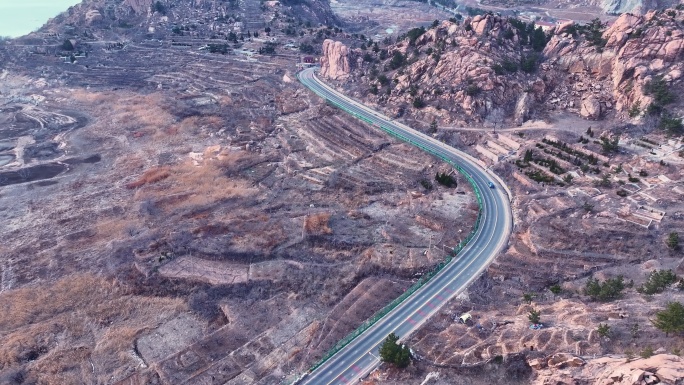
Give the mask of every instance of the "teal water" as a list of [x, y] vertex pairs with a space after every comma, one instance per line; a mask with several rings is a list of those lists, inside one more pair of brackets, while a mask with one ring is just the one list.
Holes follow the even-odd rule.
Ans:
[[41, 27], [48, 19], [53, 17], [66, 10], [71, 6], [80, 3], [81, 0], [0, 0], [0, 36], [7, 37], [16, 37], [25, 35]]

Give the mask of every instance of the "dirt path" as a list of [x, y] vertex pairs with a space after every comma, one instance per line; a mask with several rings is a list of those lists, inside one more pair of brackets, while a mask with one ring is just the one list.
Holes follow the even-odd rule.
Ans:
[[514, 127], [479, 128], [465, 127], [439, 127], [440, 130], [449, 131], [487, 131], [510, 132], [518, 132], [536, 130], [565, 131], [580, 134], [586, 132], [589, 127], [602, 129], [606, 122], [588, 121], [576, 116], [568, 115], [555, 117], [551, 122], [539, 120], [525, 122], [522, 126]]

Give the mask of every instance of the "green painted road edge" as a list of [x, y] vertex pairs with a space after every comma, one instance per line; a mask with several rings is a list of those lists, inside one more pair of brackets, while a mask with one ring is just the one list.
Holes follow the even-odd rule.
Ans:
[[[435, 153], [429, 149], [395, 132], [389, 128], [382, 125], [375, 124], [366, 118], [346, 109], [340, 105], [320, 94], [313, 89], [309, 88], [312, 91], [332, 105], [342, 110], [360, 120], [375, 127], [378, 127], [390, 135], [414, 146], [440, 159], [453, 167], [468, 180], [469, 184], [472, 186], [478, 201], [478, 214], [473, 229], [464, 240], [457, 245], [442, 263], [438, 264], [433, 270], [425, 274], [415, 283], [400, 296], [384, 307], [355, 330], [349, 334], [332, 347], [320, 360], [309, 369], [309, 373], [314, 371], [347, 345], [395, 308], [429, 281], [454, 259], [472, 239], [479, 229], [482, 212], [482, 200], [481, 193], [471, 176], [458, 165], [440, 154]], [[299, 73], [297, 77], [299, 80]], [[305, 87], [307, 86], [302, 82]]]

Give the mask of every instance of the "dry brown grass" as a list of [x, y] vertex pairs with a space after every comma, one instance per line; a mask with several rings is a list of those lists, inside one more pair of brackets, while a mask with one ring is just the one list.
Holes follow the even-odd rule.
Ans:
[[[254, 194], [259, 190], [251, 187], [249, 181], [229, 178], [224, 175], [223, 168], [236, 160], [238, 156], [227, 155], [224, 160], [206, 160], [197, 167], [189, 160], [177, 165], [162, 169], [155, 169], [149, 174], [149, 178], [141, 177], [138, 191], [134, 194], [137, 200], [151, 199], [157, 202], [159, 207], [167, 211], [185, 207], [201, 206], [214, 203], [232, 197], [242, 197]], [[163, 175], [164, 183], [146, 183], [150, 180], [158, 182]]]
[[95, 235], [87, 240], [93, 245], [103, 245], [109, 242], [119, 240], [129, 236], [129, 231], [138, 227], [139, 223], [136, 219], [117, 218], [115, 219], [98, 220], [95, 225]]
[[[25, 287], [0, 294], [0, 371], [10, 368], [22, 368], [40, 384], [95, 383], [108, 382], [112, 376], [121, 377], [131, 368], [139, 364], [131, 353], [136, 338], [142, 331], [150, 329], [186, 310], [185, 304], [181, 300], [129, 295], [117, 282], [90, 275], [75, 275], [60, 280], [51, 285], [36, 287]], [[95, 366], [94, 374], [91, 363]]]
[[246, 251], [248, 250], [256, 252], [263, 251], [268, 251], [288, 240], [288, 235], [280, 222], [276, 220], [257, 218], [241, 220], [241, 224], [237, 225], [238, 234], [233, 234], [233, 241], [235, 245]]
[[126, 188], [130, 189], [134, 189], [145, 185], [154, 183], [158, 182], [167, 178], [171, 175], [167, 167], [158, 167], [145, 171], [141, 177], [135, 181], [127, 184]]
[[318, 213], [307, 216], [304, 227], [307, 234], [332, 234], [332, 230], [329, 226], [329, 222], [331, 217], [331, 213]]
[[[191, 134], [196, 134], [196, 130], [203, 128], [207, 128], [214, 132], [218, 131], [225, 126], [225, 119], [211, 114], [207, 116], [194, 116], [182, 119], [180, 122], [169, 125], [163, 132], [164, 135]], [[155, 138], [160, 138], [163, 136], [160, 131]]]
[[82, 89], [78, 89], [71, 92], [72, 99], [86, 107], [91, 116], [96, 116], [100, 118], [119, 130], [153, 132], [164, 129], [173, 123], [174, 117], [162, 108], [164, 97], [158, 93], [146, 95], [135, 94], [123, 91], [99, 92], [91, 92]]
[[416, 215], [415, 219], [417, 223], [422, 225], [434, 231], [441, 231], [445, 228], [444, 227], [439, 221], [423, 216], [419, 215]]

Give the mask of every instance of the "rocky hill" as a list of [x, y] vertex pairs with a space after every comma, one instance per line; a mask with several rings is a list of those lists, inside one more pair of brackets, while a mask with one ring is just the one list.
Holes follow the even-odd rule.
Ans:
[[608, 14], [635, 13], [642, 14], [648, 12], [648, 10], [665, 8], [677, 3], [677, 1], [649, 0], [599, 0], [594, 2], [599, 6]]
[[[588, 12], [592, 13], [597, 11], [609, 15], [618, 15], [625, 13], [645, 14], [650, 10], [660, 10], [675, 6], [680, 2], [676, 0], [563, 0], [558, 1], [542, 0], [480, 0], [477, 4], [487, 10], [501, 11], [506, 9], [511, 10], [524, 11], [528, 10], [534, 12], [544, 10], [547, 16], [562, 18], [567, 16], [560, 16], [564, 14], [580, 17], [582, 12]], [[444, 4], [450, 0], [437, 0], [434, 2]]]
[[340, 23], [331, 9], [328, 0], [287, 0], [266, 2], [255, 0], [232, 0], [220, 1], [198, 0], [126, 0], [115, 2], [107, 0], [91, 0], [81, 2], [47, 22], [39, 31], [47, 33], [63, 33], [75, 28], [90, 28], [90, 32], [96, 35], [118, 35], [133, 38], [155, 33], [158, 28], [189, 27], [197, 34], [209, 29], [208, 36], [212, 35], [211, 31], [220, 30], [223, 25], [237, 23], [242, 29], [252, 31], [263, 29], [269, 22], [274, 20], [273, 10], [277, 10], [279, 14], [303, 23], [307, 22], [311, 25], [334, 25]]
[[552, 111], [569, 111], [590, 119], [615, 118], [619, 120], [628, 120], [646, 115], [669, 116], [674, 112], [665, 107], [675, 101], [665, 90], [680, 88], [682, 68], [681, 59], [684, 48], [683, 11], [675, 9], [660, 12], [652, 11], [643, 16], [624, 14], [609, 26], [597, 21], [582, 26], [570, 23], [560, 25], [547, 32], [533, 25], [491, 14], [464, 19], [462, 23], [454, 19], [433, 24], [432, 28], [411, 30], [395, 43], [384, 46], [369, 42], [370, 49], [349, 50], [341, 43], [325, 42], [321, 73], [331, 79], [349, 79], [346, 83], [356, 96], [386, 107], [398, 117], [406, 113], [422, 121], [436, 120], [439, 124], [458, 125], [482, 124], [488, 126], [507, 124], [519, 125], [530, 117]]

